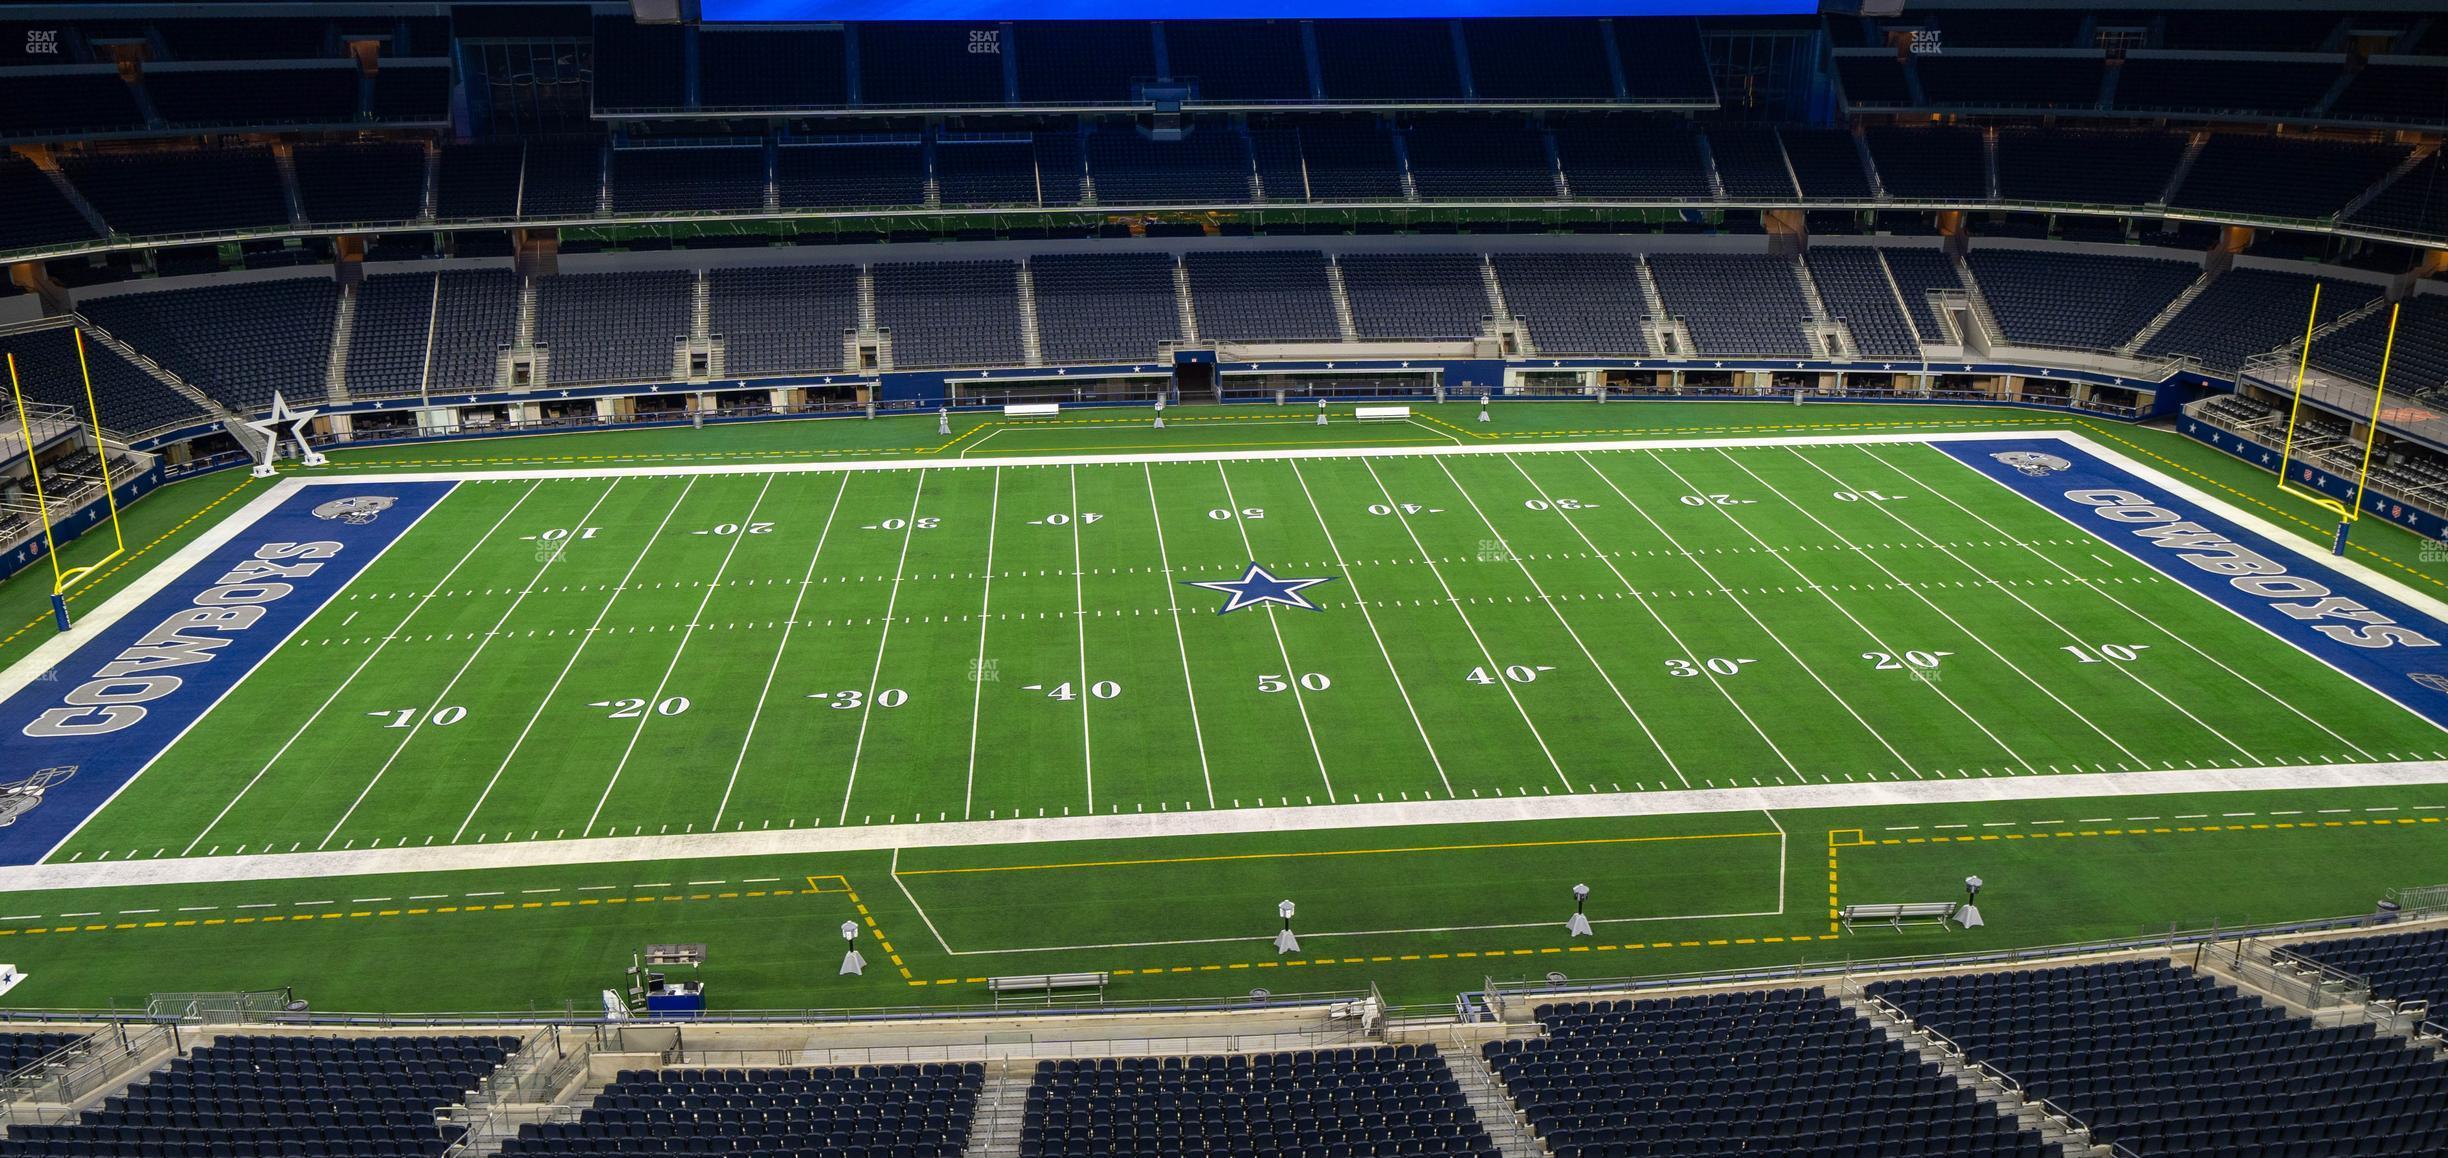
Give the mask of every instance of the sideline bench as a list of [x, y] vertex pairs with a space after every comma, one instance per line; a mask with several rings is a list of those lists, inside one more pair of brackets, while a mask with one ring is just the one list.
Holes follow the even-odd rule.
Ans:
[[988, 977], [987, 986], [999, 1005], [1007, 995], [1036, 994], [1051, 1002], [1061, 992], [1094, 989], [1101, 999], [1110, 978], [1110, 973], [1099, 971]]
[[1036, 417], [1047, 417], [1059, 415], [1059, 403], [1011, 403], [1004, 406], [1003, 412], [1006, 418]]
[[1409, 405], [1396, 405], [1394, 406], [1357, 406], [1354, 410], [1354, 416], [1357, 421], [1388, 420], [1407, 420], [1412, 416]]
[[1907, 922], [1934, 923], [1946, 928], [1960, 907], [1960, 902], [1944, 902], [1885, 904], [1860, 904], [1843, 906], [1840, 911], [1840, 921], [1849, 933], [1856, 923], [1884, 923], [1900, 931]]

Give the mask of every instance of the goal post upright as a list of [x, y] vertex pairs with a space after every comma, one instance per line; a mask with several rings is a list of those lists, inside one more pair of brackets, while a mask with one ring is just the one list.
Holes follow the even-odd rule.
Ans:
[[10, 385], [44, 536], [44, 546], [55, 578], [50, 598], [56, 629], [65, 633], [71, 626], [66, 597], [73, 584], [125, 554], [125, 540], [111, 472], [109, 445], [101, 422], [81, 329], [72, 330], [83, 392], [87, 401], [87, 423], [98, 465], [114, 543], [109, 553], [90, 563], [63, 569], [59, 557], [59, 546], [40, 469], [34, 453], [35, 445], [14, 352], [7, 355]]
[[2295, 484], [2289, 476], [2302, 410], [2311, 344], [2318, 322], [2321, 285], [2315, 283], [2291, 399], [2278, 469], [2278, 485], [2281, 492], [2301, 498], [2334, 513], [2338, 519], [2331, 545], [2332, 554], [2344, 555], [2351, 526], [2359, 517], [2368, 482], [2402, 302], [2393, 303], [2378, 376], [2374, 385], [2371, 406], [2366, 419], [2362, 450], [2350, 501], [2342, 501]]

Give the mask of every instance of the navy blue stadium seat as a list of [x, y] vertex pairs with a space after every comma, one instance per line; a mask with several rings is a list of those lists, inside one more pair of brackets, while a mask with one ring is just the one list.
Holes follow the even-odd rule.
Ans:
[[1402, 1045], [1226, 1056], [1096, 1058], [1039, 1061], [1024, 1112], [1018, 1152], [1025, 1158], [1174, 1158], [1182, 1156], [1330, 1155], [1494, 1156], [1498, 1153], [1435, 1046]]
[[959, 1158], [985, 1075], [977, 1063], [929, 1063], [916, 1065], [815, 1068], [688, 1068], [624, 1071], [572, 1122], [528, 1123], [501, 1145], [504, 1155], [575, 1155], [587, 1158], [617, 1158], [674, 1153], [861, 1155], [870, 1158]]

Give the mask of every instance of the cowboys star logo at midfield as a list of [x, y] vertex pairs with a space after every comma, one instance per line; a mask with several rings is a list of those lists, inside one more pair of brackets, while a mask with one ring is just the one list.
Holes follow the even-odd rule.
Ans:
[[1232, 597], [1217, 611], [1220, 615], [1265, 602], [1314, 611], [1323, 610], [1299, 592], [1306, 588], [1331, 581], [1333, 577], [1303, 578], [1278, 578], [1253, 560], [1239, 580], [1184, 581], [1186, 585], [1224, 592]]

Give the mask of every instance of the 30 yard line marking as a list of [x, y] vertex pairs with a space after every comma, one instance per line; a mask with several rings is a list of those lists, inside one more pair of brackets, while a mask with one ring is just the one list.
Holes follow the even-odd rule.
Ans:
[[1074, 620], [1077, 636], [1083, 764], [1087, 813], [1094, 814], [1095, 796], [1092, 741], [1090, 727], [1090, 704], [1095, 698], [1089, 678], [1087, 662], [1084, 593], [1084, 567], [1082, 559], [1081, 522], [1078, 502], [1077, 465], [1067, 467], [1074, 562], [1075, 598]]
[[[1717, 452], [1731, 464], [1822, 530], [1836, 538], [1845, 548], [1877, 569], [1942, 618], [2032, 686], [2087, 728], [2106, 741], [2129, 759], [2148, 767], [2148, 763], [2103, 728], [2086, 713], [2079, 711], [2069, 704], [2044, 682], [2033, 676], [1978, 633], [1967, 626], [1916, 586], [1907, 583], [1875, 555], [1820, 518], [1771, 482], [1722, 449]], [[1727, 517], [1751, 535], [1750, 529], [1729, 512], [1725, 512]], [[2028, 761], [2008, 749], [2027, 770], [2034, 770]], [[1900, 649], [1881, 642], [1880, 646], [1894, 654], [1902, 654]], [[1935, 682], [1919, 681], [1935, 690], [1943, 691]], [[1838, 602], [1823, 589], [1822, 594], [1832, 605]], [[1847, 610], [1847, 619], [1853, 618]], [[2000, 740], [2001, 748], [2006, 745]], [[1862, 630], [1869, 632], [1865, 625]]]
[[1353, 575], [1352, 570], [1324, 517], [1320, 506], [1311, 491], [1297, 461], [1289, 464], [1319, 525], [1337, 567], [1342, 570], [1344, 582], [1352, 591], [1354, 605], [1359, 609], [1409, 715], [1448, 797], [1455, 795], [1453, 787], [1385, 642], [1374, 621], [1368, 602]]
[[1177, 584], [1174, 580], [1153, 483], [1152, 466], [1142, 462], [1143, 475], [1150, 503], [1151, 521], [1159, 551], [1160, 579], [1167, 593], [1169, 617], [1176, 639], [1184, 676], [1186, 696], [1209, 808], [1215, 807], [1214, 786], [1203, 734], [1178, 600]]
[[1684, 787], [1691, 788], [1692, 784], [1644, 718], [1633, 707], [1562, 611], [1501, 531], [1497, 529], [1471, 493], [1453, 474], [1442, 458], [1432, 460], [1495, 539], [1500, 549], [1514, 563], [1539, 599], [1548, 609], [1626, 712], [1639, 728]]
[[861, 705], [860, 724], [837, 823], [846, 824], [863, 752], [877, 686], [879, 681], [910, 546], [918, 525], [918, 511], [927, 477], [927, 469], [920, 468], [910, 507], [905, 519], [904, 538], [896, 565], [869, 684]]
[[820, 560], [851, 476], [843, 474], [818, 538], [802, 576], [792, 606], [746, 729], [709, 831], [718, 830], [760, 722], [763, 708], [768, 700], [792, 634], [799, 621], [799, 616], [815, 570]]
[[[1968, 570], [2077, 644], [2089, 642], [2006, 586], [1991, 581], [1991, 577], [1917, 526], [1894, 512], [1892, 503], [1870, 503], [1869, 505]], [[2136, 685], [2178, 712], [2256, 765], [2262, 759], [2144, 679], [2127, 664], [2113, 664], [2113, 668]], [[1792, 449], [1792, 454], [1843, 489], [1850, 489], [1843, 480], [1816, 461]]]
[[[1879, 647], [1892, 653], [1900, 650], [1882, 639], [1822, 586], [1818, 584], [1785, 554], [1770, 552], [1772, 556]], [[2027, 771], [2036, 771], [2030, 763], [1934, 682], [1921, 681], [1922, 685], [1937, 695], [1998, 746], [2001, 752]], [[1710, 508], [1762, 547], [1770, 545], [1725, 508], [1711, 504]], [[1647, 456], [1672, 475], [1691, 493], [1704, 493], [1653, 450]]]
[[[603, 623], [647, 556], [652, 550], [671, 520], [692, 490], [695, 482], [702, 475], [692, 475], [653, 532], [648, 535], [638, 554], [615, 585], [590, 626], [580, 637], [579, 642], [511, 746], [451, 838], [451, 843], [456, 843], [464, 837], [464, 833], [523, 746], [526, 740], [550, 706], [553, 699], [584, 653], [588, 645], [597, 635]], [[476, 649], [480, 653], [493, 636], [489, 633]], [[469, 660], [462, 667], [459, 674], [463, 675], [476, 657], [472, 653]], [[503, 617], [504, 623], [517, 606], [515, 601], [510, 611], [506, 611]], [[332, 833], [337, 834], [339, 826], [335, 825]], [[324, 843], [328, 844], [330, 838], [327, 834]], [[459, 677], [455, 675], [453, 679], [454, 685]]]
[[[1409, 516], [1367, 459], [1361, 459], [1362, 464], [1378, 487], [1386, 503], [1445, 594], [1447, 604], [1451, 606], [1491, 671], [1501, 673], [1501, 666], [1483, 640], [1436, 563], [1434, 554], [1427, 549], [1409, 522]], [[1508, 680], [1499, 675], [1497, 683], [1515, 707], [1544, 757], [1567, 793], [1574, 792], [1573, 785]]]
[[[1548, 490], [1528, 473], [1516, 456], [1506, 455], [1506, 460], [1549, 506], [1550, 511], [1559, 517], [1607, 568], [1623, 587], [1660, 627], [1679, 650], [1695, 658], [1699, 653], [1688, 645], [1651, 602], [1615, 565], [1611, 557], [1592, 540], [1567, 508], [1557, 505]], [[1775, 756], [1793, 773], [1800, 777], [1801, 771], [1733, 695], [1716, 674], [1704, 664], [1694, 664], [1700, 673], [1745, 721]]]
[[[2098, 583], [2083, 583], [2084, 587], [2126, 612], [2143, 625], [2208, 661], [2219, 669], [2366, 758], [2371, 758], [2373, 753], [2331, 728], [2290, 701], [2279, 696], [2166, 625], [2161, 620], [2130, 605]], [[2053, 557], [2020, 538], [1928, 481], [1907, 471], [1869, 447], [1858, 447], [1861, 451], [1903, 477], [1911, 479], [1932, 494], [2038, 558], [2070, 579], [2080, 579], [2076, 574]]]
[[[1337, 798], [1332, 778], [1328, 773], [1297, 675], [1300, 669], [1291, 660], [1278, 618], [1279, 606], [1268, 604], [1259, 609], [1265, 613], [1287, 673], [1289, 688], [1303, 723], [1305, 733], [1330, 803], [1336, 802]], [[1240, 509], [1223, 462], [1218, 460], [1215, 465], [1227, 498], [1227, 507], [1236, 514], [1230, 521], [1239, 533], [1245, 552], [1254, 563], [1257, 557], [1246, 527], [1246, 520], [1237, 516]]]
[[[721, 588], [722, 578], [741, 544], [751, 536], [749, 530], [776, 476], [768, 474], [738, 526], [738, 533], [728, 536], [731, 540], [690, 618], [692, 629], [702, 622], [715, 592]], [[648, 725], [659, 713], [654, 710], [643, 710], [581, 835], [590, 836]], [[653, 705], [661, 704], [671, 679], [696, 632], [684, 629], [649, 701]]]
[[974, 689], [965, 781], [963, 815], [966, 820], [973, 816], [974, 792], [980, 729], [985, 657], [990, 616], [995, 550], [998, 529], [1000, 484], [1004, 473], [997, 469], [992, 476], [987, 550], [985, 557], [984, 580], [979, 617], [978, 649], [969, 675]]
[[538, 479], [468, 549], [409, 610], [400, 623], [384, 636], [361, 662], [300, 725], [182, 851], [181, 856], [189, 855], [251, 791], [373, 662], [427, 604], [435, 593], [443, 589], [474, 555], [542, 485]]
[[1679, 554], [1692, 564], [1718, 591], [1727, 595], [1735, 607], [1863, 728], [1864, 732], [1893, 756], [1901, 767], [1918, 778], [1920, 773], [1915, 765], [1901, 754], [1882, 732], [1868, 723], [1844, 697], [1840, 695], [1797, 653], [1693, 552], [1689, 550], [1655, 518], [1637, 503], [1609, 476], [1588, 459], [1586, 453], [1575, 452], [1575, 457], [1631, 510], [1646, 522]]

